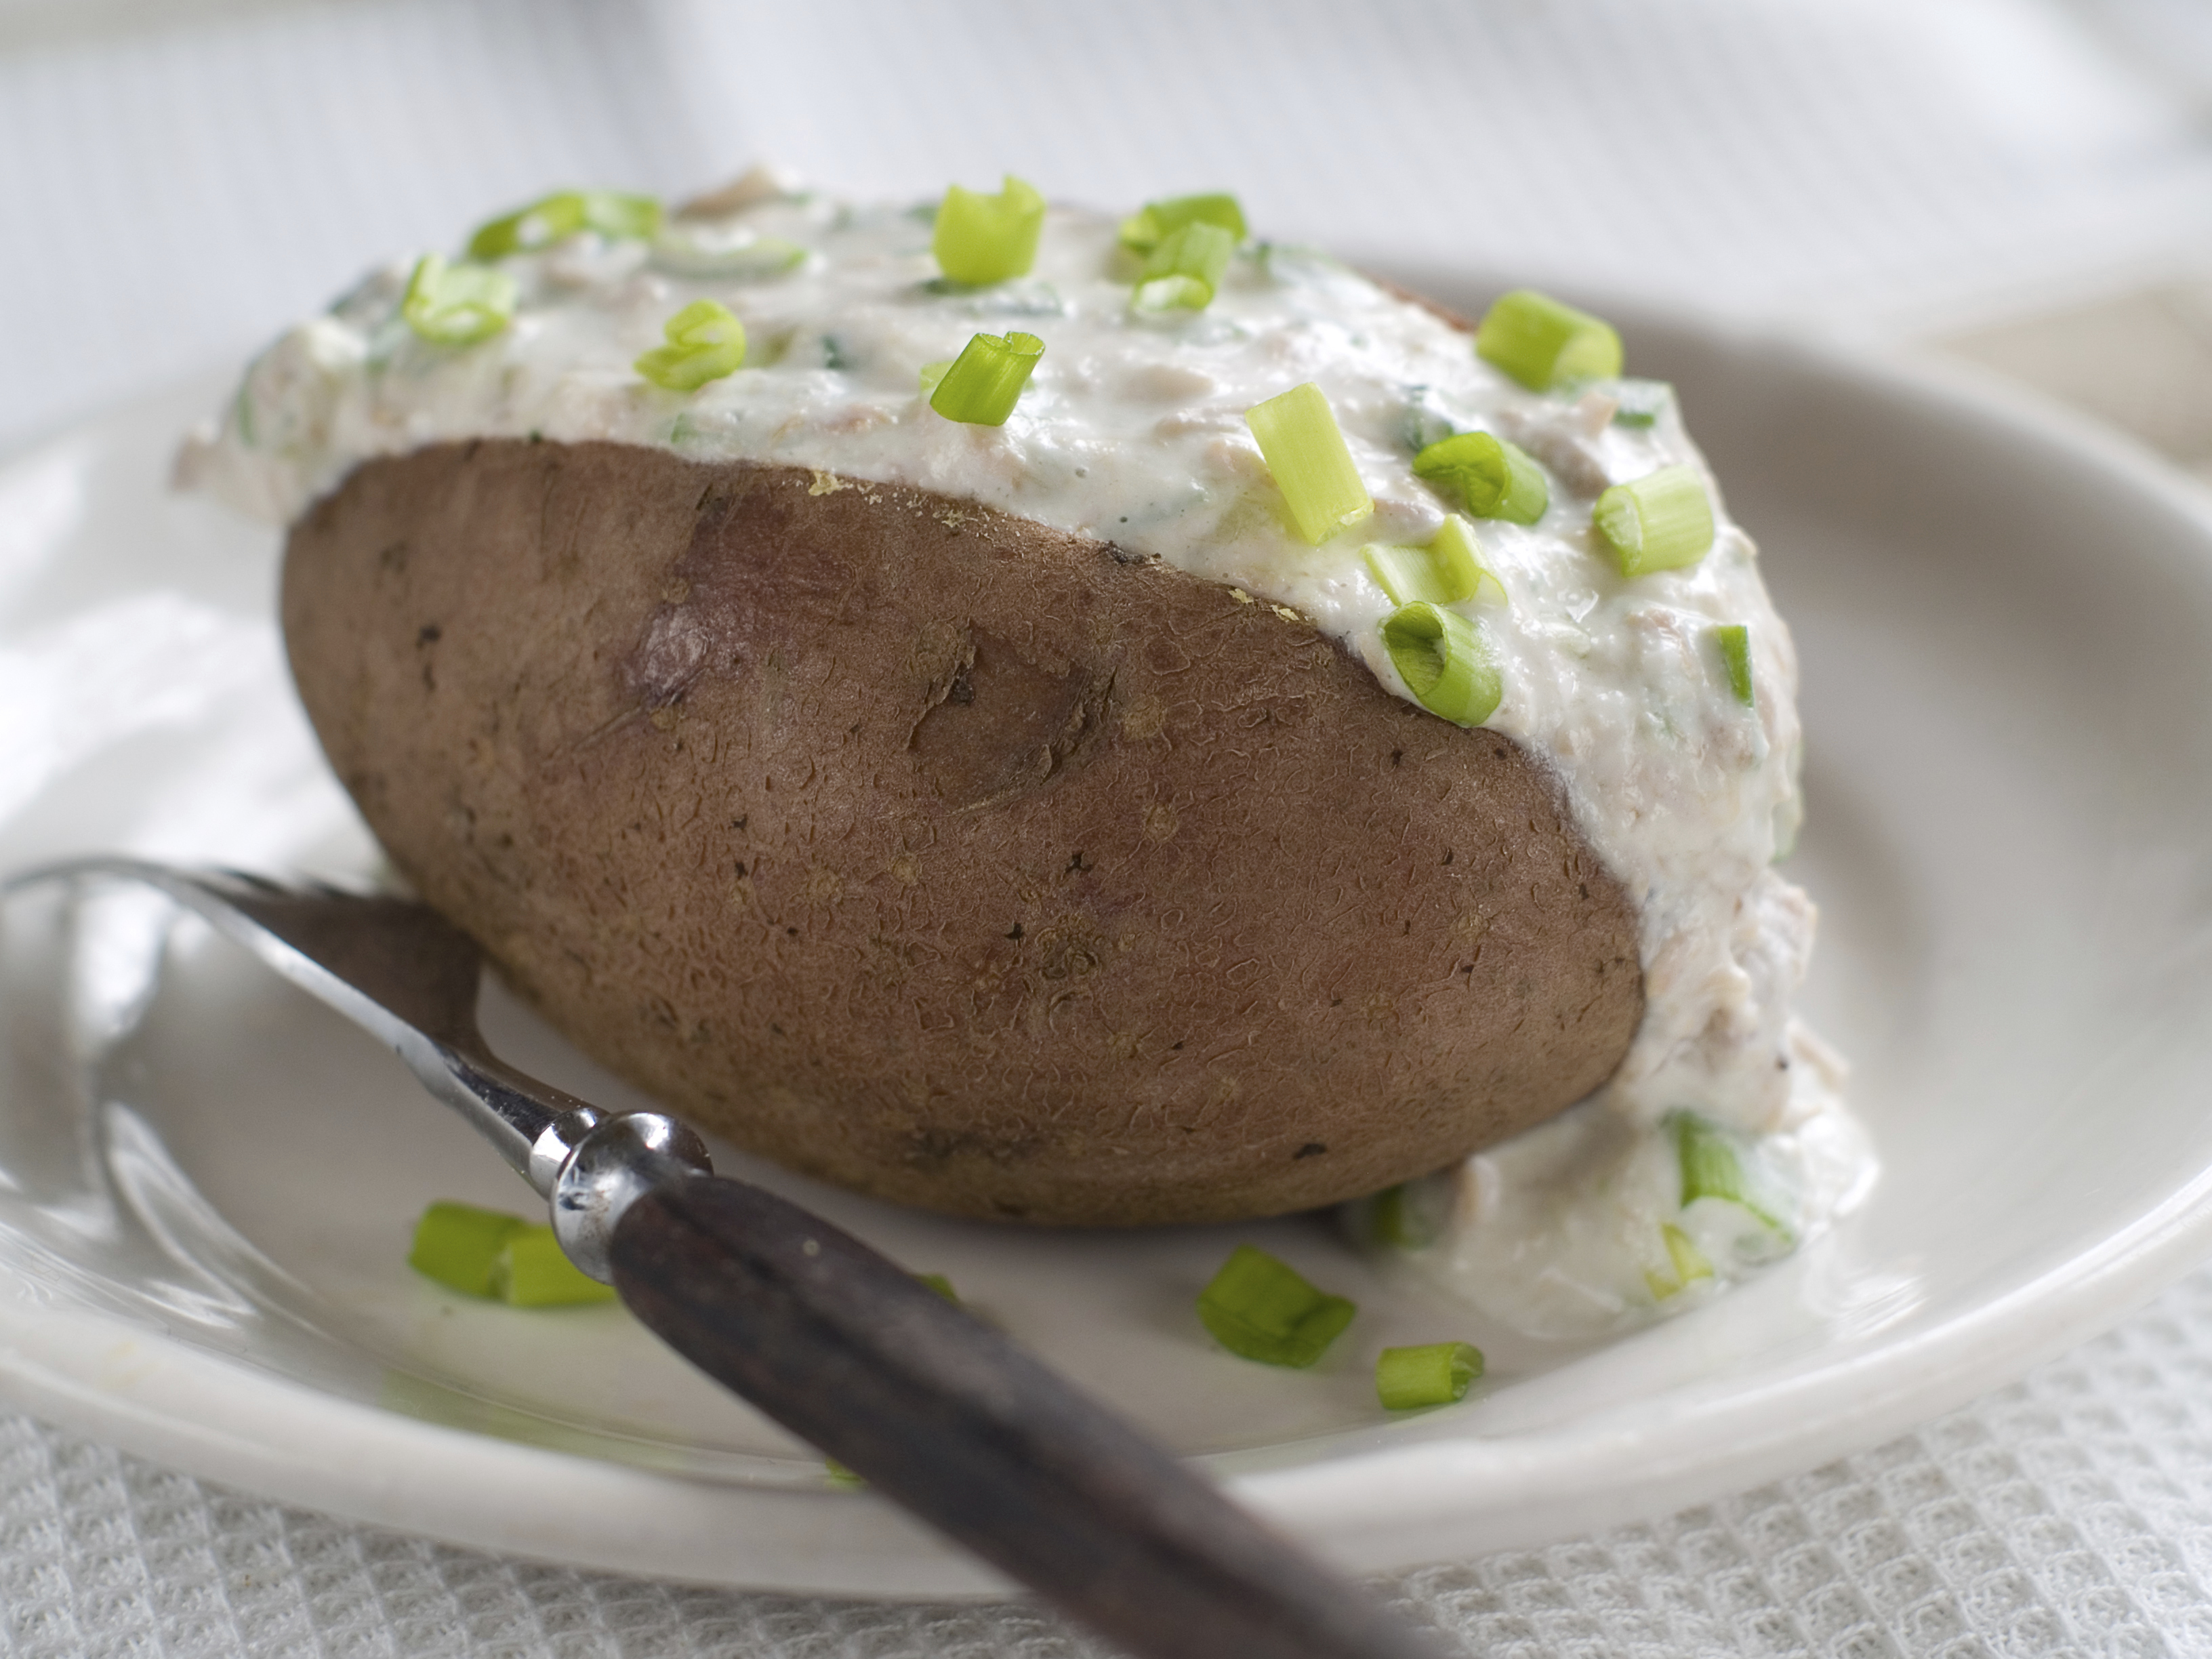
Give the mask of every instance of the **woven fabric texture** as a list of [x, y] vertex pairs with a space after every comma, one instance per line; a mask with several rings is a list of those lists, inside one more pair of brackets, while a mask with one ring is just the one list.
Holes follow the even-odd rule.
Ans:
[[[1389, 1601], [1463, 1652], [1492, 1659], [1954, 1659], [2212, 1655], [2212, 1270], [2204, 1270], [2112, 1333], [2014, 1385], [1864, 1454], [1657, 1522], [1567, 1543], [1417, 1570], [1376, 1582]], [[1071, 1659], [1109, 1651], [1032, 1605], [889, 1604], [696, 1589], [517, 1562], [345, 1523], [237, 1495], [19, 1418], [0, 1419], [0, 1659]]]

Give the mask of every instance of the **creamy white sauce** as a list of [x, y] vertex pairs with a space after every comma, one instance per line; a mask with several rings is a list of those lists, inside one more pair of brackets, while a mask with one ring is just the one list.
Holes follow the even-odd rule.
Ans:
[[[418, 340], [398, 315], [408, 264], [389, 266], [258, 358], [218, 429], [186, 445], [179, 476], [275, 524], [288, 522], [364, 459], [477, 435], [635, 442], [708, 461], [744, 458], [921, 487], [1110, 541], [1303, 614], [1340, 640], [1397, 695], [1408, 695], [1380, 642], [1390, 602], [1359, 556], [1367, 542], [1426, 543], [1449, 506], [1411, 471], [1418, 445], [1450, 430], [1489, 429], [1530, 451], [1550, 475], [1551, 507], [1535, 526], [1476, 525], [1506, 602], [1467, 602], [1502, 661], [1504, 696], [1488, 722], [1552, 763], [1582, 830], [1639, 907], [1646, 1014], [1614, 1079], [1559, 1121], [1472, 1160], [1455, 1177], [1446, 1237], [1418, 1257], [1491, 1312], [1529, 1329], [1564, 1334], [1610, 1328], [1696, 1300], [1709, 1280], [1662, 1296], [1652, 1288], [1668, 1224], [1695, 1235], [1723, 1280], [1772, 1256], [1771, 1230], [1743, 1234], [1739, 1207], [1707, 1198], [1683, 1211], [1664, 1114], [1686, 1108], [1737, 1131], [1791, 1238], [1808, 1237], [1865, 1188], [1873, 1164], [1836, 1091], [1841, 1066], [1790, 1018], [1813, 938], [1813, 906], [1769, 867], [1796, 830], [1795, 652], [1708, 472], [1719, 529], [1712, 550], [1692, 568], [1626, 580], [1597, 548], [1589, 520], [1599, 491], [1672, 463], [1706, 470], [1670, 400], [1649, 427], [1620, 425], [1606, 387], [1569, 397], [1529, 392], [1474, 356], [1468, 337], [1318, 253], [1256, 244], [1241, 250], [1210, 308], [1142, 317], [1129, 307], [1136, 264], [1105, 216], [1054, 209], [1031, 276], [988, 289], [952, 290], [938, 280], [927, 213], [775, 196], [713, 221], [676, 222], [657, 246], [580, 234], [546, 252], [503, 260], [522, 295], [512, 325], [478, 345], [446, 348]], [[1372, 518], [1316, 548], [1297, 538], [1243, 417], [1248, 407], [1307, 380], [1326, 393], [1376, 504]], [[922, 366], [955, 356], [973, 333], [1012, 329], [1042, 337], [1047, 349], [1012, 417], [1000, 428], [945, 421], [920, 395]], [[702, 296], [727, 304], [750, 337], [745, 367], [690, 394], [659, 389], [631, 368], [679, 307]], [[1717, 623], [1748, 625], [1755, 706], [1735, 700], [1710, 631]], [[777, 242], [807, 251], [780, 270]]]

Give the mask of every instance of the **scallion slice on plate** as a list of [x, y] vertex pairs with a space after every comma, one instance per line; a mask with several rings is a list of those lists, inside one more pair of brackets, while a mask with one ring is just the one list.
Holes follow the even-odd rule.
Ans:
[[416, 1224], [407, 1265], [450, 1289], [478, 1297], [495, 1297], [498, 1294], [494, 1275], [500, 1252], [510, 1236], [527, 1224], [517, 1217], [454, 1201], [441, 1200], [430, 1203]]
[[614, 1301], [617, 1295], [612, 1287], [589, 1278], [568, 1260], [549, 1224], [524, 1224], [506, 1237], [495, 1264], [493, 1276], [495, 1294], [512, 1306], [544, 1307], [586, 1305]]
[[1299, 1368], [1311, 1366], [1353, 1318], [1357, 1307], [1348, 1299], [1321, 1291], [1286, 1263], [1250, 1245], [1239, 1245], [1200, 1295], [1196, 1309], [1207, 1330], [1230, 1352], [1263, 1363]]
[[1481, 1351], [1467, 1342], [1453, 1342], [1384, 1348], [1376, 1365], [1376, 1387], [1382, 1404], [1390, 1410], [1407, 1410], [1452, 1403], [1462, 1399], [1485, 1368]]

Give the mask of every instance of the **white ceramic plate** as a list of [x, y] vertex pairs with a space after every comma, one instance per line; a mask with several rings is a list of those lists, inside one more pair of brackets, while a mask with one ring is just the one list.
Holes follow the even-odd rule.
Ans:
[[[1835, 360], [1784, 344], [1628, 318], [1635, 366], [1675, 380], [1801, 639], [1812, 817], [1794, 869], [1826, 911], [1808, 1013], [1857, 1063], [1853, 1091], [1887, 1164], [1874, 1200], [1835, 1234], [1740, 1292], [1669, 1324], [1593, 1349], [1518, 1341], [1360, 1260], [1319, 1221], [1135, 1235], [1018, 1233], [899, 1212], [768, 1174], [915, 1269], [948, 1272], [968, 1299], [1332, 1557], [1370, 1569], [1522, 1544], [1650, 1515], [1821, 1462], [1962, 1401], [2084, 1337], [2212, 1249], [2212, 524], [2186, 488], [2117, 442], [1953, 380]], [[40, 1416], [249, 1491], [487, 1548], [701, 1582], [892, 1595], [994, 1594], [999, 1583], [872, 1497], [830, 1487], [816, 1457], [685, 1370], [614, 1309], [530, 1315], [446, 1296], [402, 1265], [411, 1218], [435, 1196], [526, 1207], [527, 1193], [370, 1042], [199, 932], [118, 899], [75, 919], [16, 906], [0, 939], [0, 1392]], [[222, 392], [210, 382], [103, 421], [0, 468], [0, 870], [89, 848], [297, 872], [360, 874], [374, 857], [294, 709], [270, 623], [273, 542], [161, 487], [173, 434]], [[1362, 1303], [1362, 1317], [1316, 1372], [1276, 1372], [1213, 1350], [1190, 1312], [1195, 1289], [1238, 1239], [1254, 1238]], [[1374, 1405], [1369, 1369], [1380, 1346], [1453, 1336], [1486, 1346], [1492, 1375], [1462, 1406], [1390, 1421]], [[493, 1040], [529, 1070], [613, 1105], [628, 1095], [515, 1008], [494, 1006]], [[1447, 277], [1421, 283], [1448, 302], [1481, 301]]]

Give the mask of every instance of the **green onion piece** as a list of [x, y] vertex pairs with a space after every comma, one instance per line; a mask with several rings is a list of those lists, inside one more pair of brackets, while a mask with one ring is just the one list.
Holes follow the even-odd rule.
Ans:
[[1673, 398], [1674, 390], [1669, 382], [1647, 380], [1626, 379], [1620, 380], [1613, 392], [1617, 402], [1613, 423], [1631, 428], [1646, 428], [1654, 424]]
[[1368, 1222], [1374, 1241], [1401, 1249], [1419, 1249], [1433, 1243], [1443, 1236], [1450, 1209], [1451, 1189], [1449, 1179], [1431, 1176], [1402, 1182], [1373, 1196], [1368, 1202]]
[[471, 237], [467, 250], [470, 258], [482, 260], [538, 251], [580, 230], [590, 229], [612, 240], [651, 240], [660, 228], [664, 210], [655, 198], [621, 192], [567, 191], [550, 195], [479, 228]]
[[1239, 1245], [1199, 1297], [1196, 1309], [1207, 1330], [1230, 1352], [1263, 1363], [1300, 1368], [1311, 1366], [1353, 1318], [1357, 1308], [1349, 1299], [1321, 1292], [1288, 1265], [1253, 1246]]
[[1459, 515], [1449, 515], [1435, 538], [1424, 548], [1370, 543], [1362, 555], [1371, 574], [1396, 606], [1424, 602], [1443, 606], [1479, 597], [1499, 604], [1507, 602], [1502, 582], [1481, 563], [1480, 547], [1468, 522]]
[[1735, 700], [1747, 708], [1754, 707], [1754, 691], [1750, 659], [1747, 624], [1717, 625], [1712, 631], [1726, 671], [1729, 684]]
[[408, 1260], [409, 1266], [448, 1288], [472, 1296], [494, 1298], [498, 1293], [494, 1276], [495, 1264], [507, 1239], [528, 1224], [518, 1218], [453, 1201], [441, 1200], [429, 1204], [416, 1224]]
[[[967, 423], [994, 426], [1005, 424], [1044, 349], [1043, 341], [1033, 335], [1011, 331], [1003, 337], [977, 333], [938, 380], [929, 395], [930, 407], [945, 418]], [[929, 385], [927, 368], [923, 370], [925, 387]]]
[[546, 1307], [603, 1303], [617, 1299], [614, 1289], [586, 1275], [568, 1259], [550, 1225], [520, 1225], [505, 1239], [495, 1264], [493, 1276], [495, 1291], [503, 1301], [518, 1307]]
[[1008, 174], [1001, 191], [994, 195], [972, 191], [955, 184], [949, 188], [936, 216], [932, 249], [945, 275], [954, 282], [970, 286], [988, 285], [1026, 274], [1034, 264], [1046, 210], [1044, 199], [1032, 186]]
[[1630, 483], [1613, 485], [1601, 494], [1595, 505], [1593, 526], [1613, 553], [1624, 576], [1632, 577], [1696, 564], [1711, 547], [1715, 532], [1711, 501], [1702, 478], [1692, 466], [1676, 465], [1660, 469]]
[[724, 277], [751, 281], [779, 276], [804, 264], [809, 252], [805, 246], [781, 238], [758, 236], [748, 230], [732, 231], [722, 227], [678, 221], [664, 228], [653, 239], [653, 259], [657, 267], [686, 276], [708, 278]]
[[480, 227], [471, 238], [466, 251], [471, 259], [486, 260], [540, 249], [577, 232], [584, 227], [584, 196], [576, 191], [553, 194]]
[[410, 328], [420, 337], [437, 344], [465, 345], [486, 339], [505, 329], [512, 319], [519, 291], [513, 279], [502, 272], [476, 264], [451, 264], [441, 256], [430, 253], [417, 262], [402, 301], [402, 313]]
[[1362, 549], [1363, 558], [1371, 574], [1395, 606], [1416, 602], [1449, 603], [1426, 549], [1395, 544], [1370, 544]]
[[1391, 1410], [1406, 1410], [1455, 1402], [1464, 1397], [1473, 1382], [1484, 1373], [1484, 1357], [1479, 1349], [1462, 1341], [1383, 1349], [1376, 1366], [1376, 1385], [1382, 1405]]
[[1121, 221], [1119, 237], [1124, 245], [1140, 252], [1151, 251], [1180, 228], [1191, 223], [1207, 223], [1229, 232], [1234, 244], [1242, 242], [1247, 234], [1247, 224], [1237, 199], [1233, 194], [1217, 191], [1148, 202], [1139, 212]]
[[848, 1467], [833, 1458], [824, 1458], [824, 1474], [834, 1485], [842, 1487], [857, 1489], [866, 1486], [866, 1480]]
[[1457, 613], [1428, 603], [1413, 603], [1397, 609], [1382, 624], [1382, 638], [1390, 659], [1418, 701], [1431, 711], [1463, 727], [1479, 726], [1492, 714], [1502, 698], [1503, 678], [1494, 652], [1475, 623]]
[[916, 1282], [931, 1290], [948, 1302], [958, 1305], [960, 1299], [949, 1277], [939, 1273], [914, 1274]]
[[935, 361], [922, 366], [920, 371], [920, 387], [921, 394], [926, 397], [933, 391], [953, 365], [954, 360]]
[[611, 240], [652, 240], [659, 231], [663, 220], [663, 208], [656, 198], [632, 193], [597, 191], [584, 192], [584, 226]]
[[1485, 432], [1468, 432], [1429, 445], [1416, 456], [1413, 467], [1417, 477], [1435, 481], [1457, 490], [1474, 515], [1523, 524], [1536, 523], [1548, 506], [1548, 488], [1544, 474], [1534, 460], [1516, 447]]
[[1449, 515], [1426, 549], [1442, 584], [1453, 596], [1438, 603], [1455, 603], [1469, 598], [1498, 605], [1509, 604], [1509, 597], [1501, 580], [1483, 562], [1480, 546], [1472, 526], [1461, 515]]
[[1175, 275], [1139, 283], [1133, 291], [1132, 307], [1141, 313], [1158, 313], [1174, 309], [1200, 310], [1211, 303], [1214, 289], [1200, 277]]
[[1533, 290], [1522, 289], [1505, 294], [1492, 304], [1477, 329], [1475, 353], [1530, 388], [1543, 392], [1568, 380], [1619, 376], [1623, 362], [1621, 343], [1616, 331], [1605, 322]]
[[687, 392], [734, 372], [744, 362], [747, 343], [742, 323], [725, 307], [714, 301], [699, 300], [683, 308], [664, 325], [666, 343], [637, 357], [633, 367], [642, 377], [668, 390]]
[[1662, 1239], [1669, 1258], [1669, 1267], [1664, 1271], [1648, 1269], [1644, 1273], [1645, 1283], [1656, 1299], [1663, 1301], [1682, 1291], [1693, 1281], [1714, 1277], [1712, 1264], [1687, 1234], [1674, 1224], [1662, 1224]]
[[1202, 221], [1192, 221], [1174, 230], [1154, 246], [1142, 270], [1133, 301], [1139, 309], [1160, 309], [1172, 305], [1200, 310], [1210, 303], [1233, 255], [1237, 239], [1223, 227]]
[[1303, 538], [1316, 546], [1339, 530], [1362, 521], [1372, 514], [1373, 504], [1326, 398], [1316, 384], [1308, 382], [1246, 410], [1245, 417]]
[[1662, 1121], [1674, 1139], [1681, 1176], [1680, 1206], [1685, 1208], [1701, 1199], [1713, 1198], [1737, 1205], [1773, 1231], [1787, 1238], [1792, 1236], [1790, 1228], [1759, 1201], [1746, 1175], [1735, 1140], [1719, 1125], [1688, 1110], [1676, 1110]]

